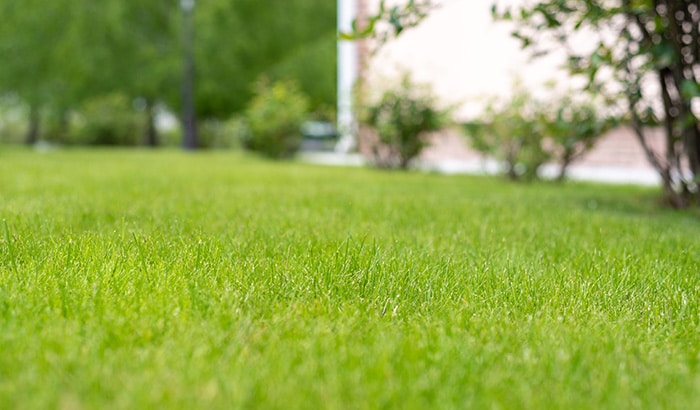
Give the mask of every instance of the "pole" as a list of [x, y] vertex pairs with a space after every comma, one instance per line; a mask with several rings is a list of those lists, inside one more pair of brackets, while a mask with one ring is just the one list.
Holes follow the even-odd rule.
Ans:
[[183, 148], [187, 150], [197, 149], [198, 143], [196, 121], [194, 102], [194, 87], [195, 65], [193, 49], [194, 38], [193, 15], [195, 0], [181, 0], [181, 5], [183, 12], [183, 67], [182, 90], [183, 118], [182, 122], [183, 126]]

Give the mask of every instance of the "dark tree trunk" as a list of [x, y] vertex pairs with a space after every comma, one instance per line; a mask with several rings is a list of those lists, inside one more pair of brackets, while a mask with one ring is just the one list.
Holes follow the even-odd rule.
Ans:
[[[663, 185], [664, 200], [670, 205], [676, 208], [683, 208], [700, 204], [700, 193], [697, 186], [697, 180], [700, 176], [700, 130], [698, 121], [692, 111], [689, 98], [685, 94], [684, 85], [696, 83], [700, 80], [698, 70], [700, 63], [700, 19], [697, 2], [660, 0], [654, 2], [654, 10], [657, 17], [667, 19], [668, 25], [662, 32], [650, 29], [649, 21], [642, 19], [639, 14], [629, 11], [628, 15], [635, 24], [642, 36], [645, 46], [652, 48], [660, 45], [673, 47], [673, 60], [658, 68], [657, 72], [664, 111], [663, 123], [666, 141], [665, 152], [662, 156], [652, 152], [646, 143], [639, 120], [634, 111], [636, 102], [630, 99], [630, 105], [635, 131], [649, 160], [660, 175]], [[629, 8], [631, 3], [627, 0], [623, 3]]]
[[518, 151], [520, 150], [520, 144], [519, 143], [517, 147], [510, 144], [506, 149], [505, 159], [506, 173], [507, 178], [513, 181], [517, 181], [520, 177], [516, 171]]
[[145, 113], [146, 115], [146, 123], [145, 142], [147, 146], [152, 147], [157, 147], [159, 144], [159, 140], [157, 130], [155, 123], [155, 115], [153, 103], [149, 100], [147, 100]]
[[567, 173], [568, 168], [571, 162], [571, 158], [569, 156], [565, 156], [562, 160], [560, 167], [559, 172], [555, 180], [556, 182], [561, 183], [565, 181]]
[[69, 113], [67, 109], [64, 109], [59, 112], [58, 119], [55, 130], [52, 136], [55, 141], [63, 143], [68, 140], [70, 130], [70, 126]]
[[695, 125], [685, 129], [683, 142], [686, 155], [687, 155], [690, 168], [694, 178], [700, 177], [700, 128], [698, 128], [698, 124], [693, 124]]
[[506, 165], [507, 169], [506, 174], [508, 178], [509, 179], [513, 181], [519, 180], [519, 176], [516, 171], [515, 164], [508, 161]]
[[27, 132], [25, 138], [25, 145], [33, 145], [37, 142], [39, 138], [40, 126], [40, 115], [39, 110], [37, 106], [31, 103], [29, 114], [29, 120]]

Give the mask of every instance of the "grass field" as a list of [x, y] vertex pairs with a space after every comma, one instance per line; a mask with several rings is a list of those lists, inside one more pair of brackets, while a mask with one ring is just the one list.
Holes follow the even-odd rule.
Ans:
[[235, 153], [196, 153], [133, 151], [69, 151], [44, 154], [0, 148], [0, 409], [270, 408], [405, 408], [578, 408], [700, 408], [700, 219], [697, 214], [662, 210], [654, 204], [655, 189], [580, 184], [513, 185], [492, 178], [403, 173], [264, 162]]

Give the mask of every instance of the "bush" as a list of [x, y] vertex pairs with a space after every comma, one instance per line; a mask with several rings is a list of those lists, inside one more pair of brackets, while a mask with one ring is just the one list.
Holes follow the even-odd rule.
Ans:
[[507, 176], [514, 180], [539, 178], [539, 168], [546, 162], [555, 161], [560, 168], [557, 180], [563, 180], [569, 165], [592, 148], [598, 137], [617, 123], [613, 117], [601, 115], [593, 99], [584, 100], [572, 98], [573, 93], [547, 102], [539, 101], [533, 97], [524, 89], [517, 87], [514, 96], [510, 99], [502, 102], [493, 100], [487, 106], [484, 117], [480, 122], [468, 124], [465, 128], [473, 148], [502, 162]]
[[368, 141], [373, 161], [378, 167], [407, 169], [412, 160], [418, 156], [426, 146], [429, 132], [438, 130], [446, 124], [447, 112], [435, 108], [435, 99], [426, 88], [417, 86], [411, 82], [409, 76], [404, 76], [400, 86], [395, 89], [386, 91], [376, 104], [367, 106], [362, 122], [371, 130]]
[[27, 117], [27, 107], [18, 97], [10, 95], [0, 95], [0, 143], [19, 143], [23, 142], [27, 131], [27, 120], [24, 118]]
[[287, 158], [295, 154], [301, 145], [302, 139], [300, 128], [308, 113], [309, 104], [308, 99], [300, 90], [299, 86], [293, 81], [280, 81], [270, 84], [266, 79], [258, 80], [255, 95], [245, 112], [245, 120], [249, 129], [249, 133], [244, 140], [244, 147], [268, 157], [278, 159]]
[[240, 148], [243, 140], [248, 133], [248, 128], [243, 119], [239, 117], [236, 117], [226, 121], [221, 121], [213, 119], [204, 120], [199, 122], [198, 127], [199, 146], [202, 148], [219, 149], [233, 149]]
[[542, 131], [550, 145], [549, 151], [552, 159], [559, 165], [559, 173], [556, 180], [561, 181], [565, 179], [567, 170], [570, 164], [590, 150], [601, 135], [621, 122], [613, 116], [602, 115], [593, 101], [577, 101], [571, 96], [565, 95], [550, 106], [559, 107], [555, 110], [542, 111], [538, 118]]
[[115, 145], [126, 146], [139, 144], [143, 136], [144, 126], [144, 118], [133, 108], [131, 100], [125, 94], [115, 93], [91, 99], [79, 108], [79, 117], [80, 121], [74, 132], [69, 139], [70, 143], [82, 145]]
[[480, 122], [467, 128], [467, 133], [473, 148], [502, 162], [505, 169], [505, 174], [512, 180], [537, 178], [539, 169], [549, 158], [549, 154], [543, 147], [543, 137], [539, 129], [535, 114], [536, 109], [533, 105], [534, 101], [525, 90], [518, 88], [511, 99], [505, 101], [491, 100], [486, 107], [484, 117]]

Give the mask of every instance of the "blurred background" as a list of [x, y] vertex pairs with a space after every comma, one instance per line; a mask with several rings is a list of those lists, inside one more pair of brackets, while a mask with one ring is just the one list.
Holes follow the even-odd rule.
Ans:
[[245, 133], [238, 119], [251, 103], [254, 94], [280, 81], [285, 93], [304, 97], [288, 100], [300, 104], [309, 119], [328, 120], [335, 117], [336, 85], [336, 2], [325, 0], [203, 0], [197, 1], [159, 0], [77, 0], [27, 1], [0, 0], [0, 15], [4, 18], [0, 28], [0, 141], [7, 143], [78, 145], [181, 145], [182, 133], [178, 119], [183, 111], [183, 87], [187, 87], [185, 68], [189, 58], [194, 64], [193, 104], [198, 124], [197, 147], [227, 147], [240, 144]]
[[[560, 2], [437, 0], [410, 1], [394, 0], [104, 0], [98, 3], [85, 0], [0, 0], [0, 143], [29, 145], [40, 148], [80, 146], [181, 146], [185, 148], [244, 148], [275, 160], [293, 157], [300, 151], [334, 151], [335, 156], [311, 159], [326, 162], [367, 164], [387, 168], [426, 168], [443, 172], [498, 172], [514, 179], [574, 178], [657, 184], [662, 176], [670, 193], [678, 186], [695, 186], [695, 170], [700, 168], [700, 150], [693, 149], [700, 103], [700, 85], [696, 78], [668, 79], [674, 90], [667, 105], [660, 96], [658, 81], [674, 65], [689, 73], [697, 73], [695, 38], [700, 14], [696, 3], [681, 2], [687, 11], [673, 14], [651, 1], [634, 2], [634, 15], [654, 32], [649, 43], [619, 10], [604, 3], [584, 2], [577, 9]], [[352, 41], [338, 41], [339, 25], [341, 35], [360, 29]], [[620, 41], [620, 22], [626, 22], [627, 37]], [[624, 68], [632, 58], [637, 66], [628, 73]], [[385, 39], [386, 29], [402, 29]], [[362, 35], [368, 21], [378, 24]], [[649, 162], [653, 156], [675, 160]]]

